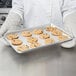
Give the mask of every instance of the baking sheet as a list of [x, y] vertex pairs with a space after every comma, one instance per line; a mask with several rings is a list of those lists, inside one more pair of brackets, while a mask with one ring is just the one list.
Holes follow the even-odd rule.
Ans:
[[[57, 26], [53, 24], [49, 25], [48, 23], [47, 25], [43, 25], [38, 27], [33, 28], [29, 28], [16, 31], [8, 33], [4, 36], [5, 39], [10, 45], [17, 53], [23, 53], [36, 50], [37, 49], [38, 49], [50, 46], [64, 42], [64, 41], [59, 41], [57, 37], [57, 36], [52, 35], [51, 32], [46, 31], [46, 27], [49, 26], [55, 27], [62, 31], [63, 33], [64, 34], [68, 36], [68, 38], [69, 39], [65, 40], [66, 41], [73, 39], [73, 36], [70, 35], [62, 29]], [[19, 51], [17, 50], [17, 46], [12, 45], [11, 41], [7, 39], [7, 35], [9, 34], [13, 34], [17, 33], [19, 37], [18, 39], [20, 39], [23, 43], [24, 44], [29, 46], [29, 43], [27, 41], [26, 37], [21, 36], [21, 33], [24, 31], [30, 31], [31, 32], [35, 29], [42, 29], [44, 34], [45, 33], [46, 33], [50, 35], [50, 37], [54, 39], [56, 41], [53, 43], [49, 44], [45, 44], [44, 40], [39, 37], [39, 35], [32, 34], [32, 37], [34, 37], [38, 39], [38, 42], [42, 45], [40, 46], [35, 48], [31, 48], [29, 47], [29, 49], [24, 51]]]

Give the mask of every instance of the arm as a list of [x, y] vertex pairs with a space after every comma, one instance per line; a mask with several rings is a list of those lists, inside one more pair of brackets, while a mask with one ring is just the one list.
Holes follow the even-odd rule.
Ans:
[[71, 48], [75, 46], [76, 44], [76, 27], [75, 29], [76, 25], [76, 0], [63, 0], [62, 12], [63, 16], [63, 20], [65, 28], [67, 27], [69, 31], [71, 31], [75, 37], [73, 40], [66, 42], [60, 45], [63, 47], [66, 48]]
[[5, 21], [2, 26], [0, 30], [0, 36], [4, 35], [8, 30], [15, 29], [17, 27], [15, 26], [21, 25], [21, 23], [23, 19], [23, 9], [22, 0], [13, 0], [12, 4], [12, 8], [8, 15], [7, 19]]
[[62, 10], [63, 19], [64, 25], [66, 28], [67, 26], [69, 30], [73, 30], [72, 31], [75, 36], [75, 31], [76, 33], [74, 26], [75, 28], [76, 22], [76, 0], [63, 0], [62, 8], [61, 12]]
[[76, 38], [76, 12], [74, 12], [66, 16], [64, 20], [64, 23], [65, 29], [67, 25], [69, 31], [71, 31]]

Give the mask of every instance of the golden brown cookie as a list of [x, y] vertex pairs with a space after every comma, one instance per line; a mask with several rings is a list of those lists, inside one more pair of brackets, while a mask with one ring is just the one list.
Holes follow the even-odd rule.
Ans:
[[51, 32], [56, 30], [58, 28], [51, 26], [47, 26], [46, 28], [46, 32], [47, 31]]
[[41, 39], [45, 39], [50, 38], [50, 35], [46, 34], [41, 34], [40, 37]]
[[46, 30], [52, 33], [52, 35], [53, 35], [57, 36], [62, 35], [62, 31], [57, 28], [58, 27], [49, 26], [45, 28], [47, 29]]
[[27, 41], [30, 43], [33, 43], [38, 41], [38, 39], [33, 37], [29, 37], [28, 39], [27, 37]]
[[62, 31], [61, 31], [57, 29], [51, 32], [53, 36], [54, 35], [57, 36], [61, 36], [62, 35]]
[[24, 51], [29, 49], [29, 46], [27, 45], [23, 45], [25, 44], [18, 46], [17, 49], [19, 51]]
[[64, 41], [68, 39], [68, 36], [62, 35], [60, 36], [58, 36], [58, 38], [60, 41]]
[[40, 43], [36, 42], [32, 44], [30, 44], [30, 48], [35, 48], [40, 46]]
[[22, 41], [18, 39], [15, 39], [11, 40], [12, 45], [13, 45], [17, 46], [22, 44]]
[[45, 40], [45, 44], [50, 44], [55, 42], [54, 39], [50, 38], [46, 39]]
[[32, 33], [28, 31], [23, 31], [22, 34], [22, 36], [27, 37], [31, 37], [32, 35]]
[[43, 33], [43, 30], [41, 29], [35, 29], [33, 32], [34, 34], [39, 35]]
[[16, 34], [8, 34], [7, 37], [7, 39], [12, 40], [13, 39], [17, 39], [19, 36]]

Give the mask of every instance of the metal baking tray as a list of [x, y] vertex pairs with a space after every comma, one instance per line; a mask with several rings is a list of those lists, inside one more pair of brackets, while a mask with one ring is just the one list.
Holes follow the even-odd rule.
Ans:
[[[47, 48], [49, 46], [56, 45], [54, 44], [59, 44], [63, 42], [68, 41], [73, 39], [73, 36], [72, 36], [62, 29], [57, 26], [53, 24], [50, 25], [46, 24], [48, 25], [44, 25], [37, 27], [33, 28], [29, 28], [25, 29], [27, 28], [20, 30], [16, 31], [5, 34], [4, 38], [10, 45], [17, 53], [25, 53], [30, 51], [34, 51], [38, 49], [40, 49], [46, 47]], [[39, 35], [32, 34], [32, 36], [38, 38], [38, 42], [42, 45], [41, 46], [34, 48], [29, 48], [28, 50], [20, 51], [17, 50], [17, 46], [12, 45], [11, 41], [7, 39], [7, 35], [10, 34], [16, 34], [14, 33], [18, 34], [20, 40], [22, 40], [23, 44], [30, 46], [29, 45], [29, 44], [26, 39], [26, 37], [21, 36], [21, 32], [24, 31], [31, 31], [31, 32], [35, 29], [42, 29], [44, 34], [45, 33], [46, 33], [50, 35], [50, 37], [54, 39], [55, 41], [55, 42], [50, 44], [46, 44], [45, 45], [44, 40], [40, 39]], [[63, 41], [59, 41], [57, 37], [57, 36], [52, 35], [51, 32], [46, 31], [46, 27], [49, 26], [55, 27], [62, 31], [63, 33], [64, 34], [68, 36], [68, 39]]]

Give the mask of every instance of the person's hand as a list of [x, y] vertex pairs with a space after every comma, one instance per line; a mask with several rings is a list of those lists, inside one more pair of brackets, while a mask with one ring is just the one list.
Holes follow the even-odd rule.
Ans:
[[0, 31], [0, 37], [2, 37], [6, 32], [11, 31], [18, 29], [21, 24], [21, 20], [22, 21], [19, 15], [15, 13], [10, 13], [7, 18], [3, 25], [1, 26]]
[[10, 26], [4, 25], [6, 26], [2, 25], [2, 27], [0, 29], [0, 37], [3, 37], [4, 35], [4, 34], [15, 31], [21, 29], [21, 26]]
[[69, 30], [70, 33], [69, 34], [73, 35], [75, 38], [73, 40], [66, 42], [65, 42], [60, 45], [64, 48], [71, 48], [76, 46], [76, 12], [73, 13], [67, 16], [66, 17], [64, 20], [64, 25], [66, 30]]
[[21, 28], [20, 25], [21, 25], [21, 21], [22, 21], [19, 15], [18, 15], [14, 13], [10, 13], [7, 18], [5, 22], [3, 24], [0, 29], [0, 41], [4, 43], [3, 44], [6, 46], [9, 46], [9, 44], [5, 41], [3, 37], [5, 33], [11, 32], [17, 30]]
[[0, 29], [0, 37], [2, 37], [3, 36], [6, 31], [7, 33], [7, 28], [9, 27], [5, 26], [2, 26]]

